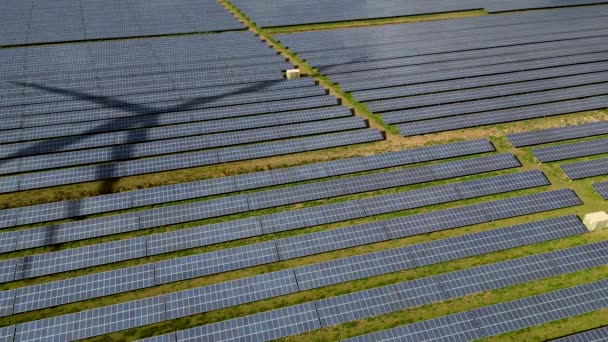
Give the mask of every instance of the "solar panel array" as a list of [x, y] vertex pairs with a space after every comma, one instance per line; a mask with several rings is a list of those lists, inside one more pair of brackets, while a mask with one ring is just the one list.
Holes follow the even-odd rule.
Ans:
[[[0, 120], [0, 203], [0, 255], [0, 341], [72, 340], [94, 338], [124, 340], [168, 332], [145, 341], [270, 340], [389, 313], [558, 276], [572, 277], [577, 272], [606, 265], [608, 243], [594, 233], [583, 239], [594, 243], [538, 254], [511, 249], [542, 243], [557, 246], [579, 240], [588, 231], [573, 212], [583, 201], [558, 178], [555, 185], [525, 158], [521, 162], [501, 145], [500, 154], [486, 138], [439, 145], [425, 139], [357, 147], [354, 158], [341, 158], [344, 148], [321, 152], [324, 162], [312, 163], [302, 154], [282, 165], [283, 157], [240, 163], [235, 162], [379, 141], [386, 137], [310, 77], [286, 80], [285, 69], [298, 68], [266, 42], [273, 37], [405, 135], [410, 135], [608, 107], [607, 6], [574, 6], [604, 1], [492, 0], [432, 1], [318, 2], [298, 11], [302, 3], [234, 0], [240, 13], [234, 17], [227, 2], [180, 0], [169, 5], [152, 1], [49, 3], [10, 0], [0, 5]], [[599, 300], [591, 303], [566, 291], [560, 299], [549, 293], [515, 307], [519, 317], [507, 328], [503, 308], [512, 308], [514, 301], [438, 319], [432, 330], [415, 330], [418, 341], [427, 337], [478, 338], [505, 331], [531, 318], [549, 320], [561, 318], [561, 305], [571, 314], [598, 309], [608, 293], [603, 287]], [[239, 19], [242, 14], [283, 25], [476, 9], [496, 12], [544, 7], [554, 9], [456, 19], [266, 36]], [[534, 156], [545, 162], [605, 154], [608, 125], [599, 122], [509, 136], [524, 147], [587, 137], [592, 139], [533, 149]], [[213, 167], [162, 174], [204, 180], [153, 187], [142, 183], [157, 176], [120, 178], [202, 166]], [[506, 256], [505, 261], [468, 268], [449, 269], [453, 262], [465, 264], [489, 253]], [[397, 283], [396, 272], [410, 270], [414, 274], [446, 265], [444, 273]], [[350, 282], [370, 278], [375, 287], [348, 291]], [[587, 177], [603, 167], [581, 167]], [[422, 147], [395, 151], [395, 143]], [[547, 213], [539, 222], [525, 217]], [[338, 296], [319, 296], [321, 288]], [[215, 164], [220, 166], [229, 176], [217, 174]], [[593, 185], [601, 196], [604, 182]], [[89, 190], [103, 195], [86, 197]], [[49, 198], [76, 198], [49, 202]]]
[[[149, 209], [137, 212], [45, 226], [0, 234], [0, 251], [6, 252], [78, 240], [203, 219], [296, 203], [340, 196], [455, 177], [470, 175], [521, 166], [511, 154], [501, 154], [494, 156], [477, 158], [376, 174], [295, 186], [289, 189], [268, 190], [245, 195], [239, 195], [181, 205], [167, 206], [157, 209]], [[393, 202], [404, 196], [420, 196], [425, 193], [432, 195], [436, 192], [448, 190], [457, 192], [464, 197], [480, 196], [484, 193], [466, 193], [468, 185], [462, 185], [455, 189], [442, 187], [410, 192], [403, 195], [389, 196], [358, 201], [349, 201], [336, 205], [328, 205], [276, 214], [261, 216], [254, 220], [244, 219], [245, 226], [251, 226], [250, 221], [261, 228], [264, 233], [363, 217], [380, 213], [374, 207], [383, 207], [385, 211], [397, 211], [399, 207], [404, 207], [404, 200], [385, 207], [384, 203], [388, 201]], [[506, 176], [516, 185], [522, 179], [528, 178], [531, 186], [546, 185], [548, 181], [538, 172], [533, 171], [516, 175]], [[225, 229], [232, 229], [238, 236], [246, 231], [220, 224], [217, 235], [206, 231], [205, 235], [210, 242], [223, 240], [220, 236], [229, 236]], [[187, 243], [193, 243], [189, 233], [170, 233]], [[501, 183], [500, 179], [489, 179], [478, 185], [491, 187], [493, 182]], [[493, 192], [504, 191], [500, 184], [488, 191]], [[28, 222], [20, 221], [14, 216], [9, 218], [13, 223], [22, 224]], [[337, 217], [333, 212], [351, 208]], [[44, 217], [49, 219], [50, 213], [39, 213]], [[439, 197], [426, 202], [440, 201]], [[416, 203], [410, 201], [411, 205], [420, 205], [424, 203]], [[311, 223], [307, 217], [316, 217]], [[36, 222], [28, 217], [29, 222]], [[415, 176], [423, 173], [423, 177]]]
[[0, 115], [5, 123], [0, 129], [0, 175], [0, 192], [4, 193], [92, 181], [280, 155], [382, 140], [384, 136], [377, 130], [367, 128], [367, 122], [357, 117], [310, 79], [284, 80], [283, 70], [294, 67], [249, 31], [213, 34], [24, 47], [17, 49], [2, 49], [0, 58], [11, 61], [0, 65], [0, 71], [5, 77], [0, 84]]
[[[467, 141], [380, 154], [305, 165], [206, 180], [144, 189], [81, 199], [43, 204], [4, 210], [0, 210], [0, 227], [8, 227], [101, 213], [144, 206], [222, 194], [315, 179], [335, 176], [387, 167], [401, 166], [421, 162], [494, 151], [494, 147], [486, 140]], [[76, 212], [73, 208], [80, 208]]]
[[510, 142], [513, 146], [518, 147], [530, 146], [573, 139], [589, 137], [600, 135], [608, 134], [608, 121], [599, 121], [578, 125], [555, 128], [542, 130], [518, 133], [507, 135]]
[[[51, 2], [32, 0], [22, 1], [10, 0], [2, 3], [0, 10], [0, 30], [4, 33], [0, 41], [0, 45], [14, 45], [128, 37], [152, 36], [157, 35], [196, 32], [210, 32], [230, 30], [239, 30], [245, 28], [216, 1], [210, 0], [197, 1], [185, 0], [176, 1], [170, 5], [160, 2], [130, 1], [107, 1], [102, 3], [93, 0], [79, 1], [55, 1]], [[200, 20], [200, 14], [205, 14], [205, 20]]]
[[[303, 330], [285, 331], [279, 336], [286, 336], [363, 318], [445, 300], [469, 294], [495, 289], [555, 275], [569, 273], [578, 270], [606, 264], [608, 258], [601, 250], [606, 247], [606, 243], [602, 242], [548, 253], [521, 258], [411, 281], [306, 303], [316, 308], [315, 316], [319, 323]], [[253, 322], [261, 328], [250, 330], [257, 331], [269, 329], [262, 324], [272, 311], [182, 331], [163, 336], [177, 336], [177, 340], [186, 336], [199, 339], [214, 339], [213, 334], [208, 331], [215, 331], [217, 327], [229, 327], [242, 339], [252, 339], [256, 337], [246, 328]], [[523, 235], [531, 229], [530, 233], [535, 234], [534, 229], [558, 229], [578, 227], [575, 231], [585, 231], [579, 220], [574, 216], [539, 221], [525, 225], [498, 229], [497, 231], [518, 229]], [[458, 282], [473, 279], [478, 276], [482, 283], [477, 287], [462, 291]], [[196, 307], [204, 303], [205, 299], [200, 297], [190, 298], [190, 307]], [[291, 273], [290, 280], [282, 287], [286, 289], [296, 284]], [[477, 244], [491, 244], [490, 239], [475, 241], [475, 234], [470, 234]], [[579, 258], [583, 256], [593, 256], [598, 258], [591, 261], [582, 262]], [[212, 291], [211, 287], [203, 287], [195, 291]], [[298, 311], [301, 307], [297, 305], [288, 308]], [[466, 247], [455, 245], [455, 249], [466, 249]], [[557, 262], [564, 262], [564, 267], [558, 267]], [[486, 253], [490, 250], [478, 250], [476, 252]], [[420, 244], [421, 248], [425, 248], [429, 244]], [[188, 336], [192, 332], [196, 332], [196, 336]], [[452, 238], [440, 241], [455, 240]], [[428, 247], [432, 249], [432, 243]]]
[[435, 339], [458, 340], [475, 340], [550, 322], [608, 307], [608, 279], [545, 293], [508, 302], [493, 305], [473, 310], [407, 325], [352, 338], [344, 341], [375, 341], [399, 339], [404, 340], [429, 341]]
[[[608, 107], [607, 67], [605, 49], [596, 44], [606, 44], [606, 7], [600, 6], [594, 11], [590, 8], [577, 8], [546, 10], [541, 12], [517, 13], [488, 18], [478, 17], [383, 26], [304, 32], [276, 36], [279, 41], [359, 101], [364, 103], [371, 112], [379, 114], [387, 124], [395, 124], [401, 135], [410, 136], [536, 118]], [[497, 12], [504, 6], [497, 4]]]
[[[302, 283], [302, 267], [209, 286], [125, 303], [17, 325], [16, 336], [17, 340], [33, 340], [37, 336], [56, 336], [59, 340], [69, 335], [69, 339], [84, 338], [137, 326], [141, 326], [165, 320], [213, 310], [221, 308], [307, 289]], [[416, 245], [409, 247], [414, 263], [395, 264], [396, 270], [400, 267], [410, 268], [434, 263], [417, 258], [421, 251], [432, 252], [440, 242], [454, 245], [454, 253], [452, 258], [460, 258], [489, 252], [581, 233], [586, 230], [576, 217], [570, 216], [511, 227]], [[250, 324], [250, 319], [244, 318], [231, 323], [225, 322], [216, 324], [220, 327], [232, 327], [231, 332], [223, 332], [227, 334], [249, 334], [246, 329], [240, 329], [239, 325]], [[216, 325], [211, 325], [200, 328], [177, 332], [177, 336], [186, 336], [190, 333], [194, 333], [198, 339], [208, 335]], [[303, 330], [293, 330], [293, 327], [286, 327], [281, 336], [319, 328], [318, 312], [314, 311], [317, 324]], [[491, 241], [497, 237], [512, 239], [511, 243], [497, 245]], [[119, 317], [135, 315], [139, 317], [137, 321], [123, 321]], [[256, 314], [254, 320], [269, 317], [270, 313]], [[373, 253], [359, 256], [374, 260]], [[300, 314], [297, 306], [291, 308], [294, 314]], [[464, 238], [470, 242], [470, 246], [461, 244]], [[100, 326], [100, 317], [104, 318]], [[289, 320], [286, 324], [293, 325]], [[323, 263], [315, 265], [322, 267]], [[250, 291], [243, 290], [250, 287]]]
[[417, 0], [405, 2], [390, 0], [383, 0], [372, 3], [360, 0], [356, 1], [339, 0], [330, 2], [317, 0], [305, 4], [294, 0], [277, 2], [266, 0], [254, 3], [246, 0], [231, 0], [232, 3], [258, 26], [263, 27], [272, 27], [369, 19], [419, 15], [483, 9], [491, 13], [498, 12], [542, 8], [561, 7], [588, 4], [601, 4], [607, 2], [600, 0], [585, 0], [581, 1], [567, 0], [558, 2], [548, 0], [520, 1], [511, 1], [507, 4], [499, 0], [469, 0], [453, 1], [437, 0], [431, 1]]
[[[20, 279], [61, 272], [161, 253], [241, 238], [356, 218], [444, 203], [546, 185], [550, 184], [540, 171], [524, 172], [414, 190], [395, 194], [343, 202], [344, 205], [354, 207], [348, 216], [323, 218], [312, 221], [305, 219], [301, 222], [302, 212], [289, 212], [242, 220], [240, 225], [233, 226], [233, 222], [221, 223], [215, 227], [216, 236], [210, 235], [206, 227], [148, 237], [140, 237], [57, 252], [45, 253], [23, 258], [4, 260], [14, 264], [16, 268], [14, 279]], [[14, 246], [13, 250], [49, 245], [58, 242], [69, 241], [116, 232], [116, 229], [109, 231], [104, 223], [96, 231], [81, 233], [82, 225], [76, 225], [62, 231], [57, 231], [52, 227], [27, 231], [15, 238], [5, 239]], [[145, 217], [140, 217], [139, 221], [143, 228], [162, 225], [170, 222], [177, 223], [193, 219], [192, 214], [183, 214], [193, 210], [190, 204], [178, 209], [152, 209], [153, 214], [150, 218], [157, 220], [152, 224], [147, 222]], [[189, 265], [194, 259], [187, 257], [182, 260], [171, 260], [167, 263], [168, 277], [183, 277], [185, 273], [191, 278], [193, 269]], [[135, 230], [136, 217], [131, 214], [126, 214], [135, 220], [127, 220], [127, 224], [123, 231]], [[265, 254], [261, 250], [271, 250], [271, 254], [275, 254], [274, 245], [271, 247], [261, 244], [260, 256]], [[295, 219], [296, 225], [276, 225], [277, 221], [290, 222], [289, 218]], [[192, 240], [192, 230], [200, 236], [198, 242]], [[185, 269], [184, 273], [175, 271], [176, 264]], [[250, 248], [258, 248], [253, 245], [244, 249], [243, 253], [250, 254]], [[244, 257], [230, 256], [237, 261], [236, 266]], [[391, 202], [389, 207], [377, 210], [387, 202]], [[108, 258], [98, 258], [99, 254], [108, 254]], [[320, 207], [319, 213], [326, 210], [328, 206]], [[232, 232], [225, 230], [226, 225], [232, 228]], [[161, 277], [161, 271], [157, 269], [156, 276]], [[220, 259], [224, 257], [223, 252], [218, 252]], [[2, 248], [10, 251], [10, 246], [6, 245]], [[220, 212], [224, 212], [228, 209], [219, 207]], [[479, 187], [484, 189], [470, 191]], [[244, 196], [237, 196], [241, 201]], [[205, 258], [210, 256], [200, 255]]]
[[543, 163], [582, 157], [608, 153], [608, 139], [604, 138], [605, 139], [596, 139], [557, 145], [545, 147], [541, 147], [532, 149], [532, 153], [536, 159]]
[[[569, 189], [523, 196], [432, 212], [407, 216], [408, 220], [394, 219], [282, 239], [212, 252], [165, 260], [159, 262], [19, 288], [14, 291], [0, 292], [5, 299], [0, 311], [7, 315], [104, 296], [176, 281], [285, 260], [408, 236], [461, 227], [506, 218], [552, 210], [582, 204]], [[431, 264], [478, 253], [486, 253], [497, 248], [509, 248], [520, 243], [529, 244], [584, 232], [579, 220], [572, 215], [496, 231], [471, 234], [466, 236], [431, 242], [401, 250], [388, 251], [334, 261], [341, 264], [370, 259], [386, 260], [392, 267], [380, 269], [367, 262], [372, 268], [360, 270], [359, 276], [390, 272], [400, 267]], [[314, 288], [335, 280], [319, 278], [315, 274], [327, 268], [331, 269], [334, 262], [327, 262], [291, 270], [293, 276], [298, 278], [298, 289]], [[15, 274], [15, 268], [24, 269], [23, 262], [12, 259], [12, 268], [3, 269], [2, 282], [11, 281], [16, 277], [27, 277], [37, 270]], [[57, 255], [65, 256], [69, 253], [80, 255], [83, 249], [75, 249], [60, 254], [52, 253], [37, 256], [47, 261], [48, 268], [57, 263]], [[449, 245], [460, 252], [444, 253], [430, 258], [421, 253], [425, 248], [450, 250]], [[137, 252], [143, 238], [134, 239], [139, 245], [123, 240], [123, 245], [130, 246], [131, 253], [146, 253], [143, 251]], [[401, 264], [388, 261], [395, 255], [402, 255], [414, 261]], [[254, 279], [263, 282], [273, 282], [276, 276], [283, 280], [289, 273]], [[156, 253], [153, 240], [147, 243], [148, 256]], [[499, 237], [512, 242], [506, 243], [492, 242], [489, 246], [479, 247]], [[83, 268], [92, 265], [92, 261], [81, 258]], [[525, 230], [529, 233], [525, 236], [508, 232]], [[463, 219], [448, 221], [433, 221], [450, 217]], [[224, 303], [232, 303], [235, 299], [228, 297]], [[242, 282], [234, 282], [233, 286], [242, 287]], [[330, 273], [338, 277], [340, 272], [334, 270]], [[182, 248], [194, 247], [191, 243]], [[436, 222], [446, 222], [439, 226]], [[121, 256], [114, 256], [117, 261]], [[107, 252], [115, 253], [116, 249]], [[37, 271], [44, 273], [44, 269]]]
[[608, 174], [608, 158], [602, 158], [586, 161], [577, 162], [568, 164], [564, 164], [560, 166], [569, 179], [574, 180]]

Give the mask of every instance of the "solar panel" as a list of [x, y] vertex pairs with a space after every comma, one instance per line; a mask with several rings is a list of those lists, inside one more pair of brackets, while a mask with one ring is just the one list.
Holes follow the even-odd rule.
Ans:
[[298, 288], [294, 273], [290, 270], [285, 270], [227, 282], [202, 287], [183, 291], [170, 293], [166, 297], [166, 311], [167, 319], [171, 319], [219, 309], [226, 307], [247, 303], [297, 292]]
[[584, 124], [541, 130], [518, 133], [507, 135], [508, 138], [512, 145], [516, 147], [520, 147], [543, 144], [548, 143], [593, 136], [597, 135], [608, 134], [608, 121], [598, 121]]
[[[428, 94], [461, 89], [465, 89], [502, 84], [578, 74], [607, 70], [608, 64], [604, 62], [598, 62], [579, 65], [572, 65], [560, 66], [535, 70], [518, 71], [505, 74], [489, 75], [467, 78], [431, 82], [357, 91], [352, 92], [352, 96], [359, 102], [408, 96]], [[487, 50], [492, 55], [500, 55], [502, 51], [508, 53], [512, 50], [519, 51], [527, 51], [532, 48], [552, 48], [558, 46], [577, 45], [571, 41], [559, 41], [555, 42], [510, 46], [506, 47], [448, 53], [436, 55], [436, 61], [449, 60], [461, 57], [483, 57], [483, 53], [488, 54]], [[399, 64], [410, 64], [423, 58], [426, 62], [432, 56], [408, 57], [396, 58]], [[363, 64], [379, 63], [386, 65], [387, 61], [372, 61], [349, 64], [345, 66], [359, 67]], [[582, 38], [581, 42], [589, 43], [603, 41], [605, 38]], [[521, 133], [515, 133], [507, 136], [516, 136]]]
[[74, 241], [96, 237], [134, 231], [139, 229], [139, 215], [135, 213], [129, 214], [122, 214], [114, 216], [110, 216], [87, 220], [83, 222], [79, 221], [63, 223], [24, 230], [20, 231], [15, 249], [19, 250], [61, 243], [63, 242]]
[[447, 299], [444, 295], [442, 289], [433, 278], [422, 278], [407, 282], [356, 292], [348, 294], [315, 301], [322, 327], [325, 327], [397, 311]]
[[475, 340], [525, 328], [595, 310], [608, 306], [608, 303], [605, 298], [607, 291], [608, 283], [605, 279], [595, 282], [563, 289], [534, 296], [497, 304], [459, 313], [419, 322], [352, 338], [345, 341], [372, 341], [394, 339], [406, 340], [427, 341], [436, 339]]
[[[571, 193], [566, 190], [558, 192], [550, 192], [538, 194], [521, 196], [508, 199], [489, 202], [444, 210], [435, 212], [412, 215], [389, 220], [385, 222], [390, 238], [398, 238], [426, 233], [440, 230], [492, 221], [495, 214], [498, 219], [498, 214], [492, 211], [504, 212], [505, 217], [510, 217], [528, 214], [534, 212], [546, 211], [565, 206], [570, 206], [580, 204], [579, 200]], [[533, 177], [542, 183], [546, 182], [541, 175]], [[534, 202], [540, 198], [545, 198], [543, 203]], [[514, 209], [519, 208], [520, 212]]]
[[492, 336], [548, 322], [599, 309], [608, 306], [606, 299], [608, 282], [604, 280], [545, 293], [535, 296], [498, 304], [470, 311], [484, 336]]
[[13, 313], [13, 309], [15, 298], [15, 290], [7, 290], [3, 291], [0, 291], [0, 317], [12, 315]]
[[348, 201], [340, 203], [331, 204], [301, 209], [287, 211], [275, 214], [264, 215], [259, 218], [262, 226], [262, 231], [267, 234], [296, 229], [335, 222], [348, 220], [366, 216], [365, 212], [358, 202], [354, 201]]
[[[426, 72], [407, 75], [391, 75], [387, 74], [366, 79], [362, 79], [350, 80], [338, 82], [344, 91], [356, 91], [386, 87], [432, 82], [471, 77], [476, 77], [504, 73], [516, 72], [575, 64], [579, 61], [583, 63], [588, 62], [600, 62], [605, 61], [599, 57], [599, 53], [590, 53], [586, 55], [574, 56], [562, 56], [551, 58], [544, 58], [540, 60], [524, 61], [494, 65], [451, 70], [443, 70], [436, 72], [432, 70], [426, 70]], [[543, 42], [548, 38], [528, 37], [523, 39], [519, 38], [501, 40], [500, 46], [506, 46], [514, 44], [529, 44]], [[563, 40], [583, 38], [587, 38], [591, 35], [574, 32], [552, 35], [552, 39]], [[455, 46], [447, 51], [436, 51], [444, 47], [438, 47], [431, 50], [443, 53], [457, 51], [462, 51], [462, 45], [459, 47]], [[466, 45], [472, 49], [476, 47], [483, 48], [493, 47], [482, 41], [480, 44]], [[407, 53], [398, 53], [399, 56], [409, 55]]]
[[[138, 215], [128, 214], [50, 226], [0, 235], [0, 240], [5, 237], [7, 250], [20, 249], [118, 233], [138, 229], [139, 225], [137, 216], [141, 217], [141, 223], [144, 228], [161, 225], [168, 220], [192, 220], [192, 215], [201, 218], [209, 216], [245, 211], [248, 207], [238, 206], [239, 196], [204, 202], [192, 203], [181, 206], [167, 207], [140, 212]], [[249, 207], [256, 201], [251, 198], [261, 197], [271, 199], [274, 205], [288, 204], [293, 200], [288, 194], [308, 192], [300, 196], [300, 199], [308, 200], [346, 194], [397, 186], [447, 177], [454, 177], [511, 167], [519, 166], [519, 162], [510, 153], [493, 156], [450, 162], [423, 167], [388, 172], [342, 180], [325, 182], [291, 188], [296, 190], [284, 193], [285, 189], [274, 190], [246, 195]], [[293, 229], [355, 218], [366, 215], [365, 211], [355, 202], [345, 202], [340, 204], [321, 206], [260, 217], [265, 231]], [[194, 246], [220, 242], [225, 240], [230, 234], [219, 233], [224, 237], [209, 235], [207, 241], [189, 240], [185, 243]], [[236, 225], [230, 229], [237, 236], [245, 237], [260, 233], [253, 230], [241, 231]], [[179, 210], [186, 210], [192, 213], [192, 207], [203, 208], [202, 214], [179, 215]], [[327, 183], [339, 185], [335, 194], [328, 191]], [[19, 243], [15, 246], [13, 242], [15, 234], [19, 234]], [[171, 233], [175, 240], [182, 233]], [[158, 214], [163, 217], [163, 222], [157, 219]], [[360, 178], [361, 182], [352, 182]], [[165, 214], [169, 210], [171, 215]], [[420, 177], [421, 173], [427, 176]], [[207, 212], [205, 208], [211, 208]]]
[[498, 110], [490, 112], [475, 113], [446, 118], [441, 118], [403, 124], [397, 125], [400, 134], [404, 136], [409, 136], [467, 128], [537, 118], [590, 110], [602, 109], [606, 107], [607, 100], [606, 96], [600, 96], [582, 99], [534, 105], [529, 106]]
[[608, 200], [608, 182], [603, 182], [599, 183], [593, 184], [593, 187], [597, 194], [598, 193], [604, 200]]
[[258, 218], [246, 218], [248, 219], [236, 220], [186, 229], [182, 229], [165, 233], [155, 234], [149, 236], [147, 242], [147, 251], [148, 255], [153, 255], [165, 253], [173, 251], [209, 245], [221, 242], [247, 238], [264, 234]]
[[608, 139], [597, 139], [595, 140], [585, 141], [559, 145], [537, 148], [531, 150], [536, 159], [543, 163], [575, 158], [600, 154], [608, 152]]
[[144, 299], [64, 315], [17, 324], [15, 334], [15, 341], [34, 341], [39, 340], [41, 336], [58, 340], [70, 340], [81, 339], [159, 322], [165, 319], [165, 303], [163, 297], [153, 297]]
[[182, 154], [135, 160], [125, 162], [86, 166], [26, 174], [7, 178], [7, 182], [19, 182], [19, 190], [24, 190], [113, 178], [123, 176], [141, 174], [215, 164], [219, 162], [224, 162], [265, 157], [290, 153], [295, 153], [381, 140], [384, 138], [379, 131], [374, 129], [361, 129], [352, 131], [324, 134], [315, 136], [284, 141], [269, 142], [246, 146], [222, 149], [220, 161], [216, 152], [190, 152]]
[[441, 118], [479, 112], [492, 111], [530, 105], [535, 105], [541, 103], [569, 100], [594, 96], [605, 95], [608, 91], [608, 86], [601, 84], [596, 85], [589, 85], [518, 95], [513, 95], [490, 99], [483, 99], [459, 103], [431, 106], [383, 113], [382, 117], [385, 122], [391, 124]]
[[0, 329], [0, 341], [5, 342], [12, 342], [14, 337], [15, 327], [14, 325], [10, 326], [2, 327]]
[[232, 248], [201, 254], [166, 260], [155, 263], [155, 279], [157, 284], [161, 284], [213, 274], [280, 261], [279, 260], [274, 242], [264, 242], [261, 243]]
[[12, 259], [15, 268], [14, 279], [24, 279], [89, 267], [142, 257], [146, 255], [146, 238], [139, 238], [105, 243], [64, 250], [59, 251], [33, 255], [16, 259]]
[[[517, 226], [471, 234], [404, 247], [349, 257], [298, 267], [295, 271], [300, 289], [310, 289], [353, 280], [419, 267], [496, 251], [583, 233], [586, 231], [578, 219], [571, 217], [566, 217]], [[529, 233], [530, 237], [522, 238], [521, 231]], [[548, 233], [547, 228], [556, 230]]]
[[608, 158], [604, 158], [602, 159], [598, 159], [567, 164], [565, 164], [560, 166], [569, 179], [574, 180], [608, 174]]
[[177, 341], [223, 340], [221, 341], [236, 340], [271, 340], [320, 328], [318, 317], [314, 304], [310, 303], [306, 303], [242, 317], [185, 330], [176, 331]]
[[0, 282], [4, 283], [5, 282], [9, 282], [15, 279], [15, 272], [18, 259], [9, 259], [5, 260], [1, 260], [0, 263]]
[[248, 201], [248, 196], [244, 195], [239, 195], [235, 196], [227, 197], [205, 201], [151, 209], [140, 212], [140, 228], [146, 228], [155, 227], [189, 221], [193, 221], [201, 219], [227, 215], [235, 213], [244, 212], [249, 210]]
[[[388, 99], [378, 100], [367, 102], [366, 105], [371, 112], [380, 112], [420, 107], [440, 105], [450, 103], [513, 95], [539, 91], [546, 91], [562, 87], [577, 86], [607, 81], [608, 72], [595, 72], [597, 73], [558, 77], [553, 79], [543, 80], [535, 80], [509, 84], [493, 85], [480, 88], [455, 90], [434, 94], [429, 94], [410, 96], [406, 98]], [[411, 121], [415, 121], [416, 117], [414, 116]]]
[[281, 260], [285, 260], [331, 251], [388, 240], [388, 237], [381, 222], [375, 222], [350, 227], [308, 234], [282, 239], [277, 241], [277, 249]]
[[300, 290], [306, 290], [349, 281], [402, 270], [414, 268], [416, 266], [409, 253], [408, 248], [399, 248], [397, 249], [387, 250], [328, 261], [296, 268], [295, 271]]
[[153, 264], [144, 264], [144, 265], [125, 268], [73, 278], [23, 287], [16, 290], [14, 298], [14, 313], [19, 313], [66, 304], [85, 300], [154, 286], [154, 269]]

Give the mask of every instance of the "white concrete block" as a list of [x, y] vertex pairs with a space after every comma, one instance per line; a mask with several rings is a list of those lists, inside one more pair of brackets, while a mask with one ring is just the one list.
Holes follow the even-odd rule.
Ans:
[[608, 229], [608, 214], [605, 212], [597, 212], [591, 213], [585, 215], [583, 222], [589, 231], [594, 231], [599, 230]]
[[298, 69], [290, 69], [286, 71], [286, 78], [289, 79], [293, 79], [300, 78], [300, 70]]

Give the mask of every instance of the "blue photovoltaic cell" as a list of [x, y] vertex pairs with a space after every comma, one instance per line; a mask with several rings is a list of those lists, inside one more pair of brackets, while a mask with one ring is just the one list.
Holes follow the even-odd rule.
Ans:
[[14, 325], [10, 326], [2, 327], [0, 329], [0, 342], [13, 342], [15, 327]]

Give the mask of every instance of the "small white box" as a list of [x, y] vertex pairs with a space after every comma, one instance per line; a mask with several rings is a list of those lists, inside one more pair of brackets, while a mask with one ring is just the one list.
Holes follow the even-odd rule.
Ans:
[[300, 70], [298, 69], [290, 69], [286, 71], [286, 78], [289, 79], [295, 79], [300, 78]]
[[608, 228], [608, 214], [605, 212], [597, 212], [591, 213], [585, 215], [583, 222], [590, 232], [591, 231], [602, 230]]

